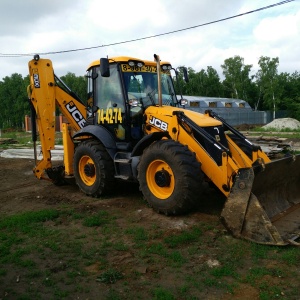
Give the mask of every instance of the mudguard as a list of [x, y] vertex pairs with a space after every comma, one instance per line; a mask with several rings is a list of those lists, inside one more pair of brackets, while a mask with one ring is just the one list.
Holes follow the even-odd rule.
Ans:
[[101, 126], [99, 126], [89, 125], [84, 127], [78, 131], [73, 135], [73, 139], [84, 136], [92, 136], [96, 138], [101, 142], [102, 142], [112, 159], [114, 158], [116, 151], [117, 153], [117, 148], [116, 143], [110, 132], [105, 128]]

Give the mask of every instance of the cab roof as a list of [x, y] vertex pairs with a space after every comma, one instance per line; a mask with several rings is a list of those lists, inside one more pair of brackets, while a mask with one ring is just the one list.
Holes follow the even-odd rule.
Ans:
[[[137, 58], [126, 56], [118, 56], [116, 57], [111, 57], [107, 59], [109, 59], [109, 63], [115, 62], [120, 63], [126, 63], [130, 60], [135, 60], [142, 61], [146, 64], [144, 65], [156, 66], [156, 62], [153, 60], [154, 61], [139, 59], [141, 58]], [[89, 64], [88, 68], [86, 69], [88, 70], [93, 67], [95, 66], [99, 66], [100, 64], [100, 59], [98, 60], [96, 60]], [[161, 61], [160, 64], [170, 64], [170, 63], [165, 61]]]

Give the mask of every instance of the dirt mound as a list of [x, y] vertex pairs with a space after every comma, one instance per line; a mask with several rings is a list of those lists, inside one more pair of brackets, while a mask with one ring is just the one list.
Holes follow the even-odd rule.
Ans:
[[268, 129], [273, 129], [282, 130], [287, 129], [296, 130], [300, 129], [300, 123], [298, 120], [291, 118], [279, 118], [281, 119], [276, 119], [261, 128]]

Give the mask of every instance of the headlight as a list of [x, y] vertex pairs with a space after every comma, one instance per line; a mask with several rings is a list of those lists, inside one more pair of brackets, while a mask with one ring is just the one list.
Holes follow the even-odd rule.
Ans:
[[128, 63], [129, 66], [132, 67], [138, 67], [140, 68], [144, 66], [144, 62], [136, 60], [129, 60]]
[[171, 68], [173, 67], [169, 64], [163, 64], [165, 65], [161, 65], [162, 70], [165, 71], [173, 69]]
[[129, 102], [128, 102], [130, 106], [134, 107], [138, 106], [139, 102], [137, 99], [129, 99]]
[[183, 106], [187, 105], [188, 103], [189, 102], [185, 99], [181, 99], [180, 101], [180, 105]]

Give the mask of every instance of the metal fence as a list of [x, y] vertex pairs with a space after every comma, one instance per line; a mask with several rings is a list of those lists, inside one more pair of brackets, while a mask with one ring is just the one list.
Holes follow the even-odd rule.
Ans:
[[[233, 126], [237, 126], [242, 124], [257, 125], [264, 125], [270, 122], [267, 117], [271, 117], [273, 116], [264, 111], [260, 111], [246, 110], [242, 111], [228, 108], [222, 109], [217, 108], [215, 109], [211, 109], [212, 111], [216, 113], [221, 117], [226, 120], [229, 124]], [[201, 113], [205, 113], [205, 109], [189, 107], [187, 105], [186, 109], [196, 111]]]
[[[239, 99], [219, 98], [211, 97], [189, 96], [183, 96], [183, 98], [187, 100], [188, 103], [185, 107], [186, 109], [196, 111], [204, 114], [206, 110], [209, 109], [216, 113], [221, 117], [227, 121], [231, 126], [236, 126], [244, 124], [253, 125], [264, 125], [270, 123], [273, 119], [273, 113], [270, 111], [254, 111], [248, 103], [244, 100]], [[276, 118], [282, 118], [286, 116], [283, 111], [277, 111], [276, 114]], [[181, 96], [177, 96], [179, 101], [180, 97]]]

